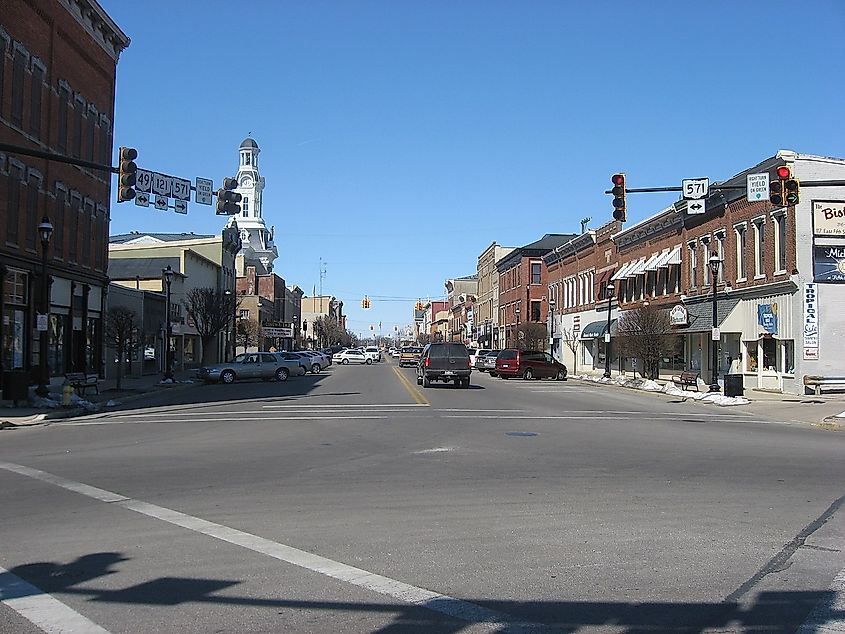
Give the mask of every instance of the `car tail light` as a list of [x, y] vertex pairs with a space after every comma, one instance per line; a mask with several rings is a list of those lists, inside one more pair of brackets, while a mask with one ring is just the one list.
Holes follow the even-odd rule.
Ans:
[[424, 365], [426, 368], [429, 367], [430, 359], [431, 358], [426, 358], [425, 361]]

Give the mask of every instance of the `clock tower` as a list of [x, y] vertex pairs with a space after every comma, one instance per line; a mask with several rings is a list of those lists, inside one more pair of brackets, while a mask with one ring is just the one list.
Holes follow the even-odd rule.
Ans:
[[263, 194], [265, 182], [258, 169], [258, 157], [260, 150], [254, 138], [248, 137], [241, 144], [239, 150], [239, 167], [237, 175], [238, 186], [235, 191], [241, 195], [241, 213], [230, 217], [226, 228], [235, 226], [239, 229], [243, 249], [238, 253], [236, 266], [238, 275], [243, 277], [247, 266], [255, 266], [258, 275], [272, 273], [274, 260], [279, 256], [274, 241], [274, 228], [267, 229], [262, 216]]

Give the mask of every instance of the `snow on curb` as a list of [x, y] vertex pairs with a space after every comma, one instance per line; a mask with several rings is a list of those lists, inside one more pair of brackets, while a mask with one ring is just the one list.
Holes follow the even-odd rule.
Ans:
[[[728, 406], [747, 405], [750, 401], [743, 397], [729, 397], [719, 393], [705, 392], [692, 392], [683, 390], [672, 383], [667, 383], [663, 386], [652, 380], [646, 379], [637, 379], [619, 376], [608, 379], [603, 376], [581, 375], [576, 375], [575, 378], [596, 383], [613, 384], [632, 389], [654, 392], [662, 392], [670, 396], [689, 398], [699, 401], [712, 403], [721, 406]], [[845, 417], [845, 411], [841, 416]]]

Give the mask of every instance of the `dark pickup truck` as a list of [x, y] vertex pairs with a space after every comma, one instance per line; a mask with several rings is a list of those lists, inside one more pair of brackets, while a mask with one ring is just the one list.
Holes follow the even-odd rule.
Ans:
[[469, 354], [465, 345], [460, 343], [430, 343], [423, 350], [417, 368], [417, 383], [425, 387], [430, 387], [432, 381], [454, 382], [459, 387], [468, 388], [470, 384], [471, 367]]

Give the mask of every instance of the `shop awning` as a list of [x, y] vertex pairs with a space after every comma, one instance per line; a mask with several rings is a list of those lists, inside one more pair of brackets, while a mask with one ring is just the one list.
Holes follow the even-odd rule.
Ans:
[[657, 253], [647, 260], [644, 266], [644, 271], [656, 271], [658, 267], [658, 263], [663, 256], [666, 252], [661, 253]]
[[[583, 329], [581, 333], [581, 339], [594, 339], [603, 337], [607, 329], [607, 321], [605, 320], [592, 322]], [[611, 323], [611, 336], [615, 333], [616, 320], [614, 318]]]
[[645, 268], [646, 260], [647, 259], [643, 258], [636, 262], [634, 266], [626, 273], [626, 277], [633, 277], [644, 272]]
[[[709, 332], [712, 328], [712, 301], [705, 301], [694, 304], [686, 305], [689, 324], [689, 326], [679, 326], [676, 330], [680, 333], [696, 333]], [[740, 298], [728, 298], [726, 299], [717, 299], [717, 326], [721, 326], [724, 321], [740, 301]]]
[[600, 272], [597, 281], [597, 285], [600, 289], [610, 278], [611, 280], [614, 273], [615, 269], [612, 268], [607, 270]]
[[660, 268], [668, 267], [670, 265], [677, 265], [681, 264], [681, 247], [679, 246], [671, 250], [668, 255], [665, 261], [661, 261], [658, 266]]
[[627, 272], [631, 269], [636, 265], [636, 261], [625, 263], [611, 278], [611, 281], [617, 280], [623, 278], [627, 276]]

